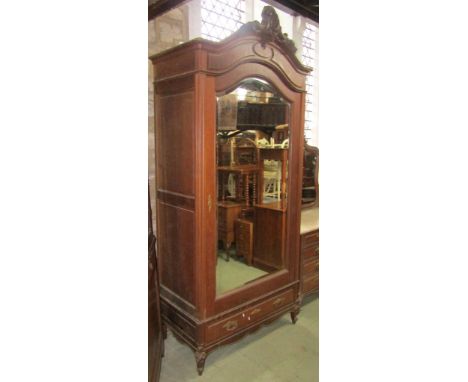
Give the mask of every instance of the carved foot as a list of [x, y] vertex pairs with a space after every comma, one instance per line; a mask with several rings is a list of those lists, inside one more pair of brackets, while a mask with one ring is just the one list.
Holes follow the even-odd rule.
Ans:
[[290, 313], [291, 319], [293, 324], [295, 324], [296, 323], [298, 319], [298, 315], [300, 310], [301, 309], [297, 308], [295, 310]]
[[195, 352], [195, 357], [197, 365], [197, 369], [199, 376], [201, 376], [204, 370], [204, 366], [207, 355], [207, 353], [203, 351], [199, 350], [198, 350], [196, 351]]

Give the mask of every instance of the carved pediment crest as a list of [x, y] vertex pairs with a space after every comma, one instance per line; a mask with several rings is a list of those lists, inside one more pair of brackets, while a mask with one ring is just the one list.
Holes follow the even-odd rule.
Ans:
[[243, 25], [239, 30], [246, 31], [250, 31], [259, 34], [261, 38], [261, 43], [264, 48], [267, 42], [274, 42], [286, 49], [289, 53], [294, 54], [297, 50], [293, 41], [288, 36], [286, 33], [282, 33], [282, 29], [279, 20], [279, 18], [275, 10], [272, 6], [265, 6], [261, 14], [262, 18], [262, 22], [254, 21], [250, 22]]

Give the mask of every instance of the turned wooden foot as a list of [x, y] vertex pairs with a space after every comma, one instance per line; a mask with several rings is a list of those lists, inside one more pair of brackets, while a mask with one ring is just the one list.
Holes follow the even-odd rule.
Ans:
[[204, 370], [204, 366], [207, 355], [207, 353], [203, 351], [199, 350], [198, 350], [196, 351], [195, 352], [195, 357], [197, 365], [197, 369], [199, 376], [201, 376]]
[[298, 316], [300, 309], [298, 308], [294, 310], [290, 313], [292, 323], [294, 324], [296, 323], [298, 319]]

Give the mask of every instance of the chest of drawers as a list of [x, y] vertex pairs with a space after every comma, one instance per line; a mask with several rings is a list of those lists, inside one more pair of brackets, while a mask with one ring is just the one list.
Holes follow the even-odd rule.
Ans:
[[318, 292], [319, 288], [319, 229], [305, 233], [301, 235], [301, 286], [302, 294], [305, 295], [312, 293]]

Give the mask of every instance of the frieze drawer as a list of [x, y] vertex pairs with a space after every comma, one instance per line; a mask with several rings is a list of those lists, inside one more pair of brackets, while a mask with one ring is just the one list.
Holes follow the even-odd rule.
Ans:
[[260, 320], [266, 317], [271, 313], [279, 309], [283, 306], [290, 304], [293, 300], [293, 290], [288, 290], [288, 291], [267, 300], [262, 303], [249, 307], [238, 313], [229, 317], [216, 322], [207, 327], [207, 338], [208, 342], [212, 342], [218, 339], [226, 337], [236, 333], [247, 327], [251, 324]]

